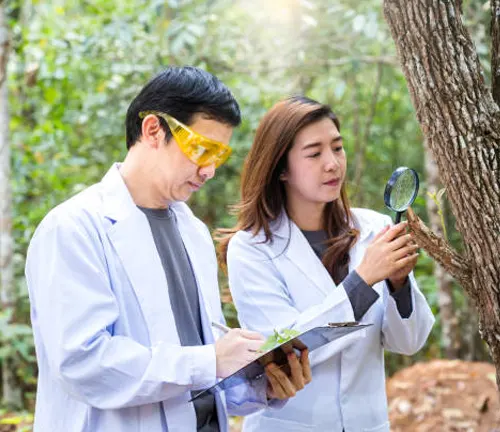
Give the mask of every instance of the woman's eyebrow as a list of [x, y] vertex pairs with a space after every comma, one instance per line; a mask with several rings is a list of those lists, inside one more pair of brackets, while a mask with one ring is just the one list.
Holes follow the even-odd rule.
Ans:
[[306, 145], [301, 149], [302, 151], [311, 149], [312, 148], [321, 146], [321, 143], [319, 142], [313, 142]]
[[[307, 144], [301, 149], [302, 151], [309, 150], [312, 148], [319, 147], [323, 143], [319, 142], [312, 142]], [[336, 143], [334, 142], [342, 141], [342, 137], [340, 134], [332, 139], [331, 143]]]

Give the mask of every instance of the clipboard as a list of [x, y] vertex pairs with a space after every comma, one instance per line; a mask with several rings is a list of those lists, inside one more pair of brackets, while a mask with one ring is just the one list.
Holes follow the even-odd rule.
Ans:
[[225, 390], [251, 380], [257, 379], [265, 374], [265, 366], [273, 361], [289, 375], [290, 371], [287, 359], [287, 354], [295, 350], [298, 353], [302, 350], [307, 348], [310, 352], [327, 344], [359, 330], [370, 326], [373, 324], [361, 324], [358, 322], [344, 322], [342, 323], [330, 323], [326, 326], [320, 326], [308, 330], [264, 353], [255, 360], [214, 385], [195, 394], [190, 400], [190, 402], [207, 393], [214, 394], [217, 392]]

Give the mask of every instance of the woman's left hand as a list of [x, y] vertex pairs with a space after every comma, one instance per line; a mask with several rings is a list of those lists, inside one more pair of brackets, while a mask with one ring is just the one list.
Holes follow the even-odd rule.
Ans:
[[[418, 260], [418, 255], [415, 255], [408, 263], [407, 265], [391, 274], [388, 278], [391, 284], [394, 291], [396, 291], [403, 287], [409, 274], [415, 267]], [[409, 243], [416, 244], [412, 239]]]
[[267, 398], [286, 399], [295, 396], [297, 391], [301, 390], [310, 382], [312, 378], [307, 348], [301, 352], [300, 360], [294, 352], [288, 353], [288, 363], [291, 372], [290, 377], [274, 363], [271, 363], [266, 366], [266, 374], [268, 381]]

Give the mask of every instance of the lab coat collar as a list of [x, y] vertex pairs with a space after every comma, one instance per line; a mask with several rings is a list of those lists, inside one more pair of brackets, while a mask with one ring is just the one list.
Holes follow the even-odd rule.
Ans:
[[[300, 229], [293, 221], [289, 219], [284, 210], [277, 219], [271, 222], [270, 226], [272, 233], [276, 236], [286, 240], [288, 244], [284, 253], [314, 284], [322, 293], [326, 295], [330, 292], [332, 284], [336, 286], [330, 275], [319, 258], [318, 258]], [[354, 265], [357, 265], [358, 258], [357, 254], [361, 245], [373, 232], [372, 224], [367, 221], [363, 220], [363, 215], [355, 209], [353, 209], [353, 227], [360, 231], [360, 236], [350, 253], [351, 257], [350, 268]]]
[[164, 330], [175, 328], [175, 324], [169, 300], [166, 278], [146, 216], [137, 208], [119, 171], [119, 164], [114, 164], [101, 181], [104, 217], [112, 223], [108, 225], [107, 234], [121, 261], [138, 299], [149, 331], [151, 345], [154, 346], [164, 341], [173, 344], [179, 344], [178, 333]]
[[100, 183], [103, 189], [103, 196], [104, 216], [110, 220], [113, 224], [126, 218], [135, 212], [140, 212], [137, 208], [123, 179], [119, 171], [120, 163], [114, 163], [103, 178]]
[[[166, 278], [146, 216], [136, 206], [119, 171], [120, 164], [115, 163], [102, 180], [104, 217], [112, 222], [108, 230], [108, 235], [122, 261], [143, 310], [145, 319], [149, 328], [152, 346], [167, 339], [169, 343], [179, 344], [178, 333], [164, 330], [175, 328], [175, 324], [169, 298]], [[191, 263], [199, 289], [200, 304], [206, 307], [200, 307], [205, 340], [208, 344], [214, 340], [208, 323], [212, 320], [213, 312], [210, 303], [211, 282], [204, 271], [213, 263], [206, 263], [205, 255], [199, 250], [201, 222], [196, 220], [186, 203], [177, 202], [170, 205], [177, 217], [179, 230]]]
[[[374, 227], [370, 220], [369, 221], [360, 209], [355, 208], [351, 208], [353, 219], [352, 227], [360, 231], [358, 242], [363, 242], [371, 235], [374, 233]], [[291, 221], [285, 211], [282, 211], [278, 218], [270, 223], [271, 232], [276, 236], [287, 239], [290, 237], [292, 231], [291, 227], [294, 226], [300, 230], [293, 221]]]

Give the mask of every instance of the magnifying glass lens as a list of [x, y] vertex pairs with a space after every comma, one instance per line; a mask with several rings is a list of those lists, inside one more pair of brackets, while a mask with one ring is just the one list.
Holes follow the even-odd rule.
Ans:
[[411, 204], [414, 197], [416, 188], [418, 188], [417, 183], [416, 177], [411, 170], [406, 170], [398, 177], [392, 189], [390, 196], [390, 207], [395, 211], [403, 211], [407, 209]]

